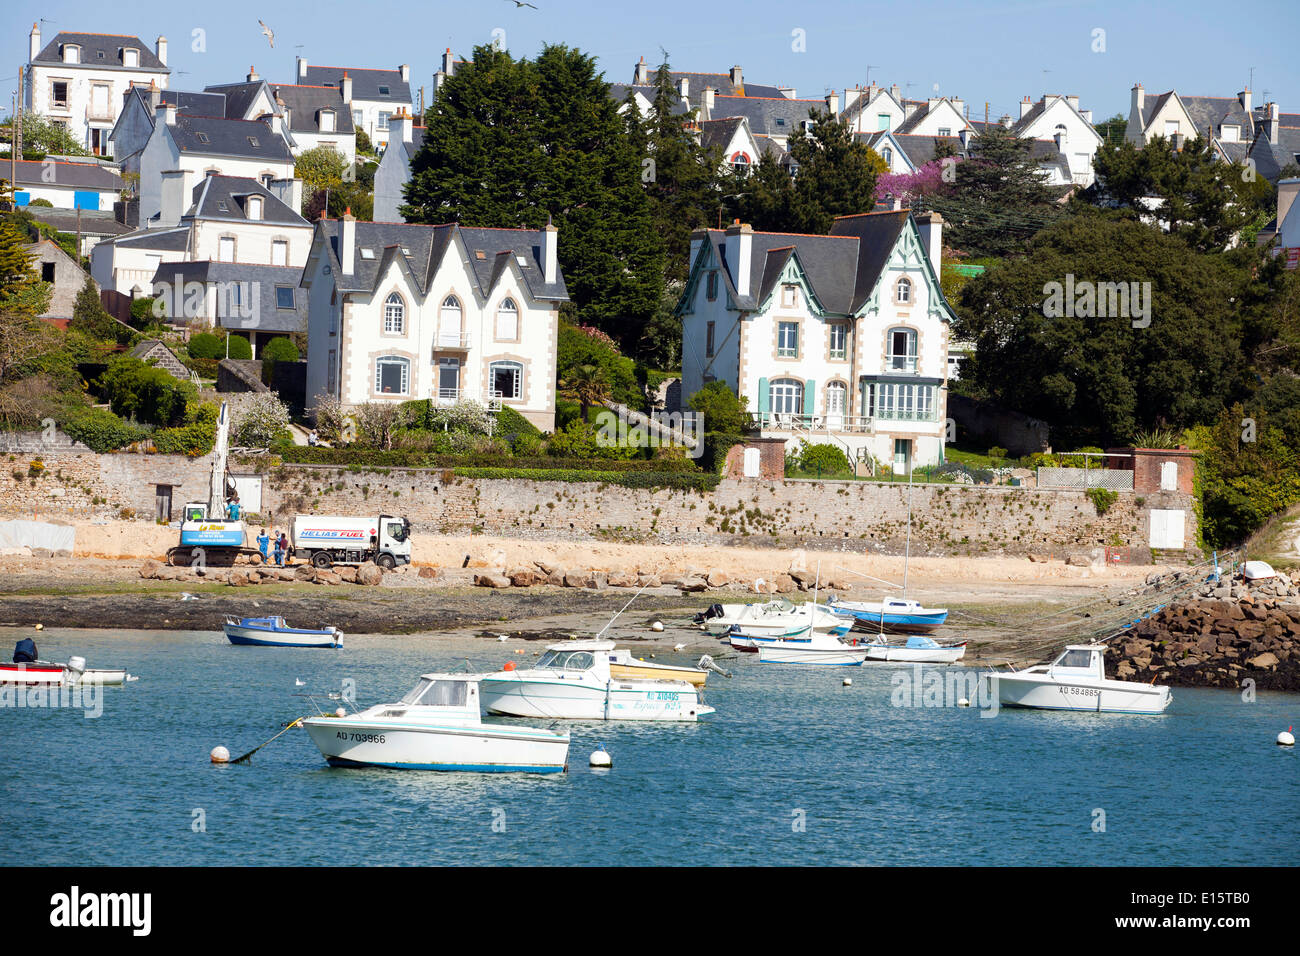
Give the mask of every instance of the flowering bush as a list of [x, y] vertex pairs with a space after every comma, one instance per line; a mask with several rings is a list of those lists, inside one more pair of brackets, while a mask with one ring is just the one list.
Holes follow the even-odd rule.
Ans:
[[[892, 196], [906, 203], [913, 201], [917, 198], [941, 192], [944, 186], [943, 173], [944, 160], [933, 160], [910, 173], [884, 174], [877, 179], [876, 196], [878, 202]], [[953, 157], [954, 162], [961, 161]]]

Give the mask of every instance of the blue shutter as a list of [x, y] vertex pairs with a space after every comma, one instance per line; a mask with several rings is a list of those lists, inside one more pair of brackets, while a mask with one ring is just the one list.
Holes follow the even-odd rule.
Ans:
[[74, 208], [86, 210], [99, 210], [99, 193], [96, 191], [87, 191], [79, 190], [74, 192]]
[[27, 191], [17, 191], [13, 193], [14, 206], [27, 206], [30, 202], [30, 193]]
[[803, 414], [810, 417], [815, 414], [816, 394], [815, 381], [810, 379], [805, 382], [803, 400]]
[[758, 386], [758, 412], [760, 416], [764, 416], [768, 414], [769, 410], [769, 386], [767, 378], [760, 378]]

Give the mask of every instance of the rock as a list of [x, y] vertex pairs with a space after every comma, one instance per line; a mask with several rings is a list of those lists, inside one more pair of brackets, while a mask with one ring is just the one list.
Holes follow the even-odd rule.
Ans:
[[547, 575], [546, 583], [552, 586], [561, 587], [565, 586], [566, 572], [561, 569], [558, 569]]
[[163, 565], [157, 561], [150, 559], [146, 559], [141, 566], [139, 573], [141, 578], [148, 579], [156, 578]]
[[788, 576], [793, 579], [800, 589], [805, 591], [811, 590], [818, 585], [818, 577], [816, 573], [803, 569], [794, 569], [790, 571]]
[[357, 568], [352, 566], [338, 566], [336, 572], [344, 583], [356, 583], [357, 579]]
[[1092, 563], [1091, 557], [1086, 552], [1072, 552], [1067, 557], [1065, 563], [1070, 566], [1083, 567], [1090, 567]]
[[531, 587], [538, 583], [539, 575], [539, 571], [529, 568], [519, 568], [510, 572], [509, 576], [513, 586], [526, 588]]
[[357, 584], [365, 586], [377, 586], [382, 584], [384, 574], [382, 568], [371, 562], [366, 562], [355, 568], [354, 579]]
[[266, 563], [266, 559], [262, 556], [260, 552], [258, 552], [250, 556], [249, 563], [254, 566], [260, 566]]
[[304, 564], [295, 568], [292, 573], [297, 580], [310, 582], [315, 580], [316, 569], [311, 564]]
[[572, 588], [594, 588], [596, 585], [594, 575], [588, 571], [577, 571], [575, 572], [566, 572], [563, 579], [564, 586]]
[[337, 572], [330, 570], [316, 569], [314, 579], [315, 583], [319, 584], [338, 585], [342, 584], [342, 578]]
[[731, 581], [730, 577], [726, 572], [718, 570], [709, 571], [706, 577], [706, 581], [709, 588], [724, 588], [730, 585]]
[[418, 577], [425, 579], [433, 579], [439, 576], [439, 569], [429, 566], [419, 568]]
[[[1049, 560], [1049, 556], [1044, 554], [1031, 553], [1027, 555], [1028, 559], [1032, 563], [1047, 563]], [[1148, 579], [1147, 583], [1151, 583]]]
[[243, 571], [239, 570], [232, 570], [229, 575], [228, 582], [230, 586], [239, 587], [247, 586], [249, 583], [247, 574]]
[[1279, 663], [1277, 656], [1270, 652], [1265, 652], [1249, 659], [1244, 663], [1255, 669], [1271, 669]]
[[638, 573], [636, 581], [636, 586], [641, 587], [658, 587], [662, 586], [662, 580], [657, 574], [645, 572], [647, 573]]
[[592, 574], [592, 585], [595, 589], [602, 590], [608, 588], [608, 574], [603, 571], [594, 571]]
[[553, 562], [545, 559], [538, 559], [533, 562], [538, 569], [543, 572], [544, 576], [548, 577], [558, 571], [562, 573], [563, 569]]
[[705, 578], [694, 576], [683, 576], [675, 586], [676, 586], [685, 593], [695, 593], [703, 591], [708, 588], [708, 584]]
[[637, 577], [629, 572], [623, 571], [612, 571], [608, 573], [607, 582], [610, 587], [626, 588], [630, 588], [639, 586]]
[[498, 589], [503, 589], [511, 587], [512, 583], [510, 578], [503, 574], [497, 573], [487, 572], [474, 575], [474, 585], [478, 587], [484, 587]]
[[791, 575], [787, 574], [780, 574], [775, 576], [771, 583], [775, 589], [768, 593], [783, 594], [793, 593], [798, 587], [797, 583]]

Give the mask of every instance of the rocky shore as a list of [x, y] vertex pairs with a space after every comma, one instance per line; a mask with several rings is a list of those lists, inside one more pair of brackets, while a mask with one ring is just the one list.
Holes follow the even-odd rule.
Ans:
[[1300, 571], [1293, 576], [1284, 573], [1258, 582], [1247, 582], [1238, 577], [1230, 581], [1204, 584], [1189, 597], [1144, 620], [1110, 643], [1115, 652], [1107, 655], [1107, 675], [1124, 680], [1148, 680], [1173, 686], [1215, 687], [1241, 689], [1248, 679], [1260, 690], [1300, 691]]

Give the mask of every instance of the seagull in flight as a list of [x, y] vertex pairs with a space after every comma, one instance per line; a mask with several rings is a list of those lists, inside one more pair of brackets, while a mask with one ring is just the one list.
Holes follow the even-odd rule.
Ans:
[[259, 19], [258, 22], [261, 27], [263, 33], [267, 38], [271, 47], [274, 48], [274, 33], [272, 29], [267, 26], [264, 22]]
[[536, 10], [540, 9], [533, 4], [526, 2], [523, 0], [507, 0], [507, 2], [513, 2], [516, 4], [516, 8], [529, 7]]

